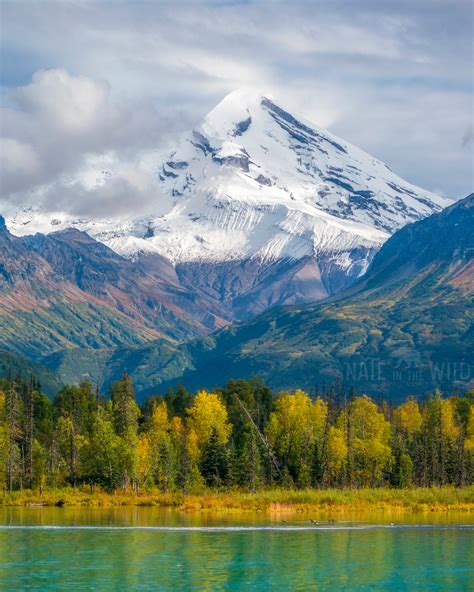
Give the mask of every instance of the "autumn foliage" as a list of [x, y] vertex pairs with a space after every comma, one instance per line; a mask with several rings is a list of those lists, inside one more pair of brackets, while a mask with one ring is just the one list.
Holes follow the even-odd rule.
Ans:
[[196, 493], [208, 486], [220, 491], [225, 488], [239, 488], [251, 492], [271, 486], [295, 488], [352, 488], [390, 486], [395, 487], [472, 484], [474, 464], [474, 393], [443, 398], [439, 391], [420, 402], [410, 398], [398, 406], [375, 402], [368, 397], [336, 393], [331, 389], [312, 397], [300, 390], [275, 395], [259, 380], [235, 380], [215, 392], [199, 391], [194, 397], [182, 386], [151, 398], [139, 408], [130, 377], [124, 376], [113, 385], [107, 398], [94, 391], [89, 383], [64, 387], [51, 402], [32, 378], [27, 381], [18, 378], [3, 381], [0, 392], [0, 487], [6, 492], [22, 489], [87, 485], [91, 489]]

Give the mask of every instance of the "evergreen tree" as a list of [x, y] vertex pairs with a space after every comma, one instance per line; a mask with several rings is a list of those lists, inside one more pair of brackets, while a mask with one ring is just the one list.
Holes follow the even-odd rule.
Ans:
[[252, 426], [249, 426], [245, 433], [242, 449], [240, 456], [240, 474], [239, 483], [249, 488], [252, 493], [255, 492], [260, 485], [262, 480], [262, 465], [261, 452], [255, 431]]
[[112, 405], [116, 432], [121, 436], [125, 435], [136, 434], [138, 427], [138, 419], [140, 411], [136, 403], [134, 390], [132, 381], [129, 375], [123, 374], [119, 380], [111, 385], [110, 390], [110, 398]]
[[217, 489], [224, 484], [228, 474], [228, 454], [225, 445], [220, 442], [218, 433], [216, 428], [214, 427], [211, 432], [210, 438], [204, 447], [201, 458], [200, 465], [201, 472], [207, 485], [214, 487]]
[[174, 392], [172, 388], [169, 388], [165, 396], [165, 400], [167, 404], [171, 417], [175, 416], [183, 418], [186, 416], [187, 410], [192, 404], [193, 398], [190, 392], [181, 384], [179, 384]]
[[6, 409], [7, 452], [7, 486], [10, 493], [17, 484], [21, 489], [23, 485], [22, 462], [21, 450], [20, 446], [23, 433], [22, 423], [23, 417], [23, 413], [22, 404], [18, 390], [18, 386], [16, 381], [11, 381], [8, 386], [5, 405]]

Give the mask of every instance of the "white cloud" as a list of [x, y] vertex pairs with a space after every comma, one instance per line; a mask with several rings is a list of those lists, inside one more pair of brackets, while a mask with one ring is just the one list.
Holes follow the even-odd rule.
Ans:
[[0, 168], [2, 175], [2, 184], [5, 188], [6, 193], [15, 189], [15, 179], [19, 176], [26, 178], [34, 178], [41, 166], [40, 158], [31, 146], [12, 138], [0, 138]]
[[52, 129], [56, 129], [59, 133], [86, 134], [93, 132], [95, 127], [104, 125], [104, 120], [109, 120], [115, 115], [108, 104], [109, 90], [107, 85], [84, 76], [73, 77], [64, 69], [37, 71], [33, 76], [31, 84], [17, 89], [15, 98], [20, 108], [36, 120], [43, 120]]
[[130, 215], [137, 216], [147, 213], [160, 214], [164, 209], [164, 197], [158, 193], [151, 174], [134, 167], [132, 168], [120, 168], [108, 179], [93, 185], [87, 185], [79, 179], [66, 184], [62, 178], [42, 189], [40, 197], [42, 207], [45, 211], [66, 212], [73, 215], [106, 218], [110, 216]]
[[[125, 168], [143, 151], [163, 147], [198, 120], [227, 93], [244, 84], [270, 89], [291, 108], [381, 158], [405, 178], [428, 189], [440, 187], [446, 195], [460, 197], [472, 190], [472, 133], [468, 133], [471, 116], [469, 72], [473, 65], [470, 50], [472, 28], [470, 3], [464, 0], [428, 2], [424, 0], [361, 0], [356, 4], [341, 0], [326, 2], [228, 2], [144, 3], [87, 1], [27, 3], [2, 1], [5, 79], [2, 131], [10, 146], [2, 166], [2, 201], [37, 200], [36, 186], [50, 187], [47, 194], [59, 199], [60, 178], [76, 178], [90, 157], [113, 153], [115, 161]], [[104, 188], [89, 201], [82, 192], [81, 199], [96, 211], [94, 204], [99, 197], [109, 203]], [[114, 189], [121, 196], [130, 191], [130, 178]], [[149, 190], [142, 189], [143, 200], [148, 200]]]
[[[83, 76], [73, 76], [64, 69], [36, 71], [30, 84], [12, 89], [8, 96], [9, 106], [2, 109], [2, 135], [0, 147], [1, 197], [3, 203], [23, 205], [41, 199], [43, 207], [55, 208], [59, 205], [84, 214], [89, 207], [92, 215], [116, 207], [119, 211], [127, 194], [129, 201], [149, 203], [151, 195], [150, 182], [139, 169], [130, 169], [130, 164], [146, 149], [158, 147], [166, 136], [165, 128], [170, 128], [169, 119], [161, 116], [151, 103], [144, 102], [133, 105], [113, 100], [109, 84]], [[104, 157], [107, 153], [113, 153], [112, 164], [118, 172], [114, 178], [98, 188], [82, 183], [80, 176], [93, 155]], [[135, 190], [136, 200], [132, 197]]]

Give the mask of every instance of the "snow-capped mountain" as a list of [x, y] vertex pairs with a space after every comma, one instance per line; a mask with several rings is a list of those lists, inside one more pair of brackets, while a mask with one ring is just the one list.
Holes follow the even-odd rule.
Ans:
[[176, 147], [160, 162], [153, 163], [159, 214], [136, 218], [94, 220], [78, 219], [63, 213], [48, 215], [23, 211], [8, 220], [8, 226], [15, 234], [30, 234], [37, 231], [47, 232], [73, 226], [85, 231], [120, 254], [134, 259], [142, 252], [163, 255], [173, 263], [183, 285], [201, 290], [227, 304], [239, 319], [274, 305], [321, 299], [349, 285], [366, 270], [373, 256], [390, 234], [407, 223], [420, 219], [449, 205], [451, 201], [411, 185], [397, 176], [382, 162], [302, 118], [294, 116], [266, 96], [252, 91], [241, 90], [230, 94], [210, 112], [196, 128], [182, 137]]

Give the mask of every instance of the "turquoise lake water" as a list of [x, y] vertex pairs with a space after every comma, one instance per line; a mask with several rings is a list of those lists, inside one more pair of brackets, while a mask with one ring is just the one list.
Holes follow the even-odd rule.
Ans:
[[92, 511], [42, 508], [27, 510], [6, 509], [0, 515], [0, 589], [11, 591], [95, 590], [102, 591], [167, 590], [177, 591], [246, 590], [318, 590], [339, 591], [348, 590], [465, 591], [474, 590], [474, 525], [442, 520], [436, 525], [412, 516], [409, 523], [398, 521], [393, 525], [386, 521], [375, 523], [364, 520], [339, 520], [334, 523], [323, 520], [313, 526], [307, 519], [291, 521], [254, 517], [201, 517], [136, 509]]

